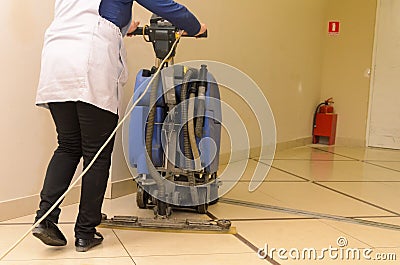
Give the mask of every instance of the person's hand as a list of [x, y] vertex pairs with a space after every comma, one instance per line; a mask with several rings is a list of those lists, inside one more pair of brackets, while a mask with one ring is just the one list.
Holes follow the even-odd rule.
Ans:
[[194, 36], [198, 36], [206, 32], [207, 31], [207, 27], [206, 24], [202, 23], [201, 24], [201, 28], [200, 31]]
[[[200, 23], [201, 24], [201, 28], [199, 32], [193, 37], [195, 37], [204, 33], [207, 31], [207, 27], [206, 24]], [[183, 31], [182, 36], [188, 36], [188, 33], [185, 31]]]
[[132, 37], [134, 35], [129, 35], [129, 33], [133, 33], [138, 27], [140, 23], [140, 21], [132, 21], [132, 22], [128, 31], [128, 36]]

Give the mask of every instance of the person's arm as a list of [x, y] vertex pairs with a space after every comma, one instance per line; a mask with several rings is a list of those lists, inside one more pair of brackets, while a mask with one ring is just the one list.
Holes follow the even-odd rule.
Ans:
[[194, 36], [205, 31], [205, 25], [200, 23], [196, 17], [184, 6], [179, 4], [172, 0], [136, 0], [136, 2], [145, 8], [163, 18], [167, 20], [180, 29], [185, 30], [189, 36]]

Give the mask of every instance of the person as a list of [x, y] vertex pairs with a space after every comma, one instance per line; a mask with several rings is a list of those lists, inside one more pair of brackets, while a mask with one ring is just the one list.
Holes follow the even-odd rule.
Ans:
[[[49, 109], [56, 128], [58, 146], [49, 163], [40, 195], [41, 199], [35, 220], [40, 220], [66, 190], [70, 184], [81, 158], [83, 158], [83, 166], [86, 168], [100, 148], [110, 136], [117, 124], [120, 111], [119, 104], [121, 100], [123, 85], [127, 82], [126, 55], [123, 37], [137, 28], [138, 22], [132, 21], [132, 12], [133, 0], [56, 0], [54, 20], [46, 31], [42, 55], [41, 71], [36, 100], [36, 104]], [[101, 209], [108, 180], [114, 141], [113, 139], [102, 152], [91, 168], [82, 179], [79, 209], [74, 228], [76, 251], [84, 252], [103, 242], [103, 236], [95, 230], [101, 221]], [[190, 35], [202, 34], [206, 29], [187, 8], [171, 0], [137, 0], [138, 3], [152, 12], [168, 20]], [[57, 226], [61, 210], [58, 205], [32, 232], [34, 236], [40, 239], [44, 244], [52, 246], [63, 246], [67, 244], [67, 240]]]

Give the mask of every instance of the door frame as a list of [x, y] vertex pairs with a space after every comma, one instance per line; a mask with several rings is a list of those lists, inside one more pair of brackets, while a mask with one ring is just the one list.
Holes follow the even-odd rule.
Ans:
[[372, 68], [370, 74], [370, 83], [368, 109], [367, 123], [366, 130], [366, 147], [370, 146], [370, 137], [371, 117], [373, 99], [373, 95], [375, 87], [375, 83], [376, 79], [375, 77], [376, 71], [376, 66], [378, 45], [378, 41], [380, 21], [381, 5], [384, 0], [377, 0], [376, 16], [375, 25], [374, 42], [373, 47], [372, 64]]

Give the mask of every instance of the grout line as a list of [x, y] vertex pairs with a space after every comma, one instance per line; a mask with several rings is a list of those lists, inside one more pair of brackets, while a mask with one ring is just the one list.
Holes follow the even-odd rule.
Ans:
[[367, 161], [362, 160], [361, 162], [365, 163], [366, 164], [374, 166], [385, 169], [390, 170], [396, 172], [400, 172], [400, 170], [395, 169], [384, 166], [377, 164], [372, 163]]
[[314, 147], [310, 147], [310, 148], [324, 152], [339, 156], [350, 159], [354, 161], [360, 161], [362, 160], [358, 159], [348, 156], [340, 154], [337, 154], [337, 153], [326, 150], [321, 149]]
[[338, 180], [332, 180], [330, 181], [315, 181], [313, 182], [324, 183], [399, 183], [400, 181], [390, 180], [373, 180], [363, 181], [359, 181], [353, 180], [355, 181], [349, 180], [340, 181]]
[[[272, 169], [273, 168], [277, 170], [285, 173], [300, 179], [307, 182], [310, 182], [311, 180], [300, 176], [290, 172], [277, 167], [272, 165], [269, 165]], [[265, 163], [260, 161], [260, 163], [262, 163], [266, 165], [268, 165], [268, 164]]]
[[[334, 161], [343, 162], [355, 162], [351, 159], [352, 160], [348, 159], [344, 160], [345, 159], [305, 159], [297, 158], [299, 159], [293, 158], [275, 158], [272, 160], [277, 161], [310, 161], [327, 162], [336, 162]], [[260, 158], [260, 159], [255, 158], [251, 158], [249, 159], [260, 161], [271, 161], [271, 159], [264, 159]]]
[[[257, 247], [248, 240], [238, 233], [234, 234], [234, 236], [247, 246], [252, 249], [252, 250], [258, 254], [259, 250], [259, 248]], [[281, 264], [272, 259], [268, 256], [264, 259], [271, 264], [275, 265], [279, 265]]]
[[210, 212], [208, 210], [207, 215], [211, 220], [218, 220], [219, 218], [214, 215]]
[[[270, 182], [279, 183], [303, 183], [306, 181], [302, 180], [266, 180], [262, 181], [252, 181], [252, 182], [253, 183], [272, 183]], [[251, 182], [251, 181], [249, 180], [245, 180], [233, 181], [225, 180], [222, 182], [227, 183], [247, 183]], [[398, 182], [400, 182], [399, 180]]]
[[114, 229], [111, 229], [114, 234], [117, 238], [120, 243], [126, 252], [128, 254], [134, 265], [137, 265], [133, 258], [125, 246], [121, 240], [118, 236]]
[[370, 160], [366, 159], [368, 160], [362, 160], [365, 162], [384, 162], [395, 163], [399, 163], [400, 161], [392, 160]]
[[290, 175], [294, 177], [298, 178], [304, 181], [308, 181], [307, 182], [311, 181], [311, 179], [305, 178], [290, 172], [280, 168], [274, 166], [270, 166], [273, 168], [280, 171]]
[[[248, 240], [238, 233], [236, 233], [232, 235], [240, 240], [243, 243], [251, 249], [257, 254], [258, 254], [259, 250], [259, 248], [257, 247]], [[276, 265], [281, 265], [269, 257], [265, 257], [267, 258], [265, 260], [271, 264]], [[211, 218], [209, 219], [216, 220], [220, 219], [210, 212], [207, 212], [207, 216]]]

